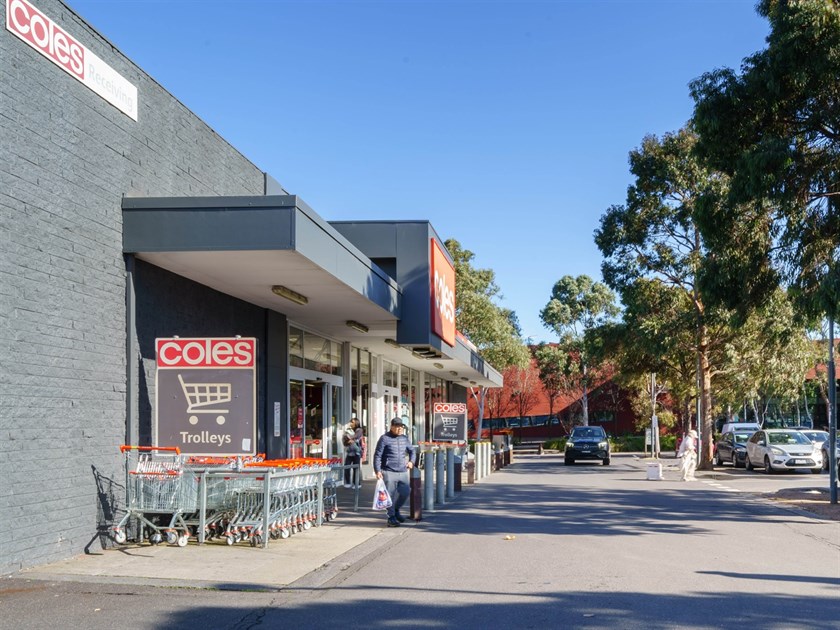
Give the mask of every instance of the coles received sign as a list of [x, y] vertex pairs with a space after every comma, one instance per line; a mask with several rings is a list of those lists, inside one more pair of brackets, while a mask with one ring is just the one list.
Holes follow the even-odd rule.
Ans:
[[156, 372], [154, 440], [155, 446], [178, 446], [183, 453], [198, 455], [253, 455], [256, 449], [256, 338], [157, 338], [156, 343], [157, 368]]
[[433, 417], [432, 440], [435, 441], [458, 442], [467, 442], [467, 405], [464, 403], [434, 403], [433, 408]]

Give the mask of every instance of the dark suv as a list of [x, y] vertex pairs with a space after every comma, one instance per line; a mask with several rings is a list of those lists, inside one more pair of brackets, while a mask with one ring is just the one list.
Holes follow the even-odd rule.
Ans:
[[610, 465], [610, 447], [607, 435], [601, 426], [580, 426], [574, 428], [566, 442], [564, 458], [564, 465], [573, 465], [577, 459], [600, 459], [603, 465]]

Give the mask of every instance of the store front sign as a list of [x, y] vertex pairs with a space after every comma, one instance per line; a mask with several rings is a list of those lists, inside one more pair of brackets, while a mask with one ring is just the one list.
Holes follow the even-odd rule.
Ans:
[[154, 446], [178, 446], [182, 453], [197, 455], [251, 455], [256, 453], [256, 338], [160, 338], [155, 340], [157, 357], [154, 437]]
[[435, 239], [431, 239], [431, 289], [432, 331], [450, 346], [455, 346], [455, 272], [454, 268]]
[[442, 403], [438, 402], [433, 404], [433, 416], [432, 441], [458, 442], [467, 442], [467, 405], [464, 403]]
[[65, 30], [26, 0], [6, 0], [6, 29], [12, 33], [135, 121], [138, 117], [138, 95], [137, 88], [84, 46]]

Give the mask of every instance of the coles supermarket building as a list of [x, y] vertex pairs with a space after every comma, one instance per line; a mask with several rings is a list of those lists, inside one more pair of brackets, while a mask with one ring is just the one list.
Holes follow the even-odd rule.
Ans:
[[426, 221], [329, 222], [232, 147], [59, 0], [1, 0], [4, 26], [0, 39], [0, 476], [0, 571], [6, 572], [67, 557], [107, 543], [107, 533], [124, 502], [122, 444], [179, 446], [186, 453], [217, 454], [265, 453], [270, 458], [341, 455], [340, 431], [355, 414], [373, 445], [392, 416], [403, 417], [415, 441], [428, 439], [434, 402], [465, 402], [470, 385], [501, 386], [502, 378], [454, 328], [454, 266], [434, 228]]

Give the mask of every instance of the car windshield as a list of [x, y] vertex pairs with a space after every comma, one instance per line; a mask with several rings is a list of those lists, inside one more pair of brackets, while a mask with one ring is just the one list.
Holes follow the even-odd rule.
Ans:
[[777, 445], [794, 444], [811, 444], [810, 440], [803, 434], [797, 431], [788, 432], [768, 433], [769, 443]]
[[734, 433], [734, 441], [737, 443], [746, 443], [751, 436], [753, 432], [743, 432], [741, 433]]
[[577, 438], [599, 438], [604, 437], [604, 430], [600, 427], [580, 427], [573, 429], [572, 437]]

